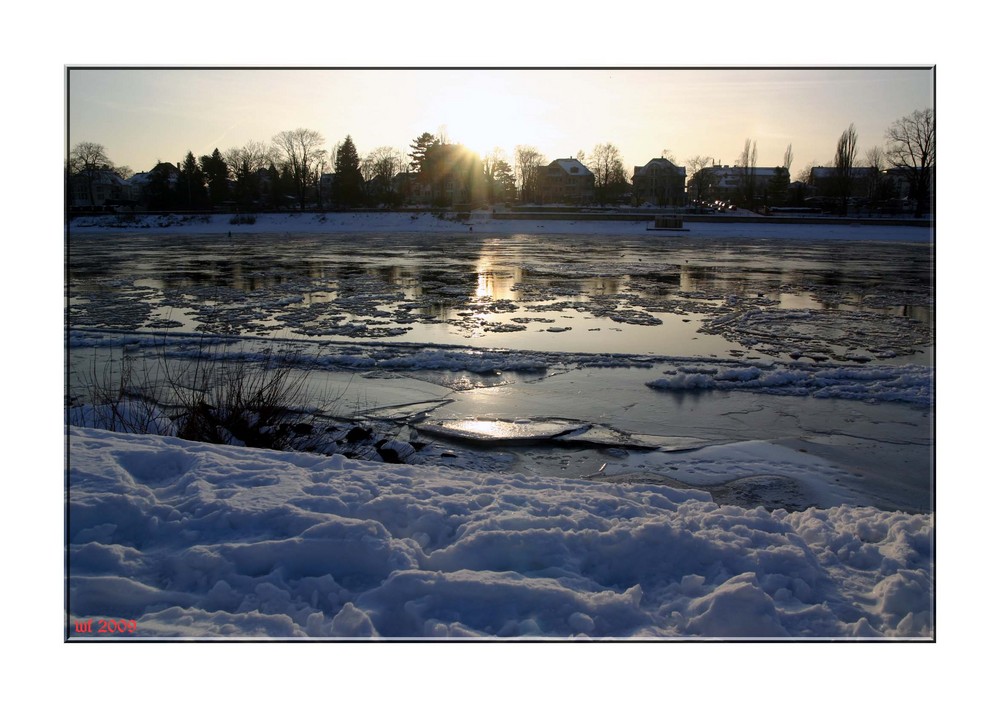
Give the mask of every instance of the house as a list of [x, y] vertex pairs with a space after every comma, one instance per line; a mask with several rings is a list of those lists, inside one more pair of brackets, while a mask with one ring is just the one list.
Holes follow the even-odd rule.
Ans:
[[[733, 203], [745, 203], [749, 201], [756, 203], [766, 201], [775, 183], [783, 182], [787, 190], [787, 171], [782, 167], [757, 167], [747, 168], [736, 165], [715, 165], [701, 169], [692, 176], [690, 190], [696, 183], [702, 200], [711, 201], [723, 201]], [[748, 196], [748, 192], [753, 194], [752, 200]]]
[[679, 167], [666, 158], [654, 158], [642, 167], [638, 166], [634, 167], [633, 181], [633, 194], [638, 205], [647, 203], [659, 206], [683, 206], [686, 201], [685, 193], [686, 171], [685, 167]]
[[588, 204], [594, 200], [595, 188], [595, 176], [585, 165], [575, 158], [557, 159], [545, 166], [539, 166], [536, 171], [535, 200], [541, 203]]
[[[884, 177], [890, 186], [891, 197], [917, 201], [918, 195], [913, 192], [913, 180], [920, 170], [911, 170], [898, 167], [893, 167], [883, 172]], [[924, 196], [929, 204], [933, 205], [935, 198], [935, 177], [933, 168], [930, 168], [929, 177], [926, 182], [927, 190]]]
[[419, 172], [411, 171], [404, 171], [398, 173], [392, 178], [390, 188], [393, 193], [397, 195], [399, 203], [412, 204], [428, 204], [433, 200], [431, 185], [426, 179], [422, 180], [419, 177]]
[[70, 177], [68, 187], [68, 204], [71, 209], [88, 208], [103, 208], [107, 206], [120, 206], [124, 204], [134, 204], [137, 198], [132, 185], [129, 180], [124, 179], [112, 170], [84, 170]]
[[180, 170], [171, 163], [161, 162], [147, 172], [139, 172], [132, 176], [129, 182], [132, 198], [148, 209], [173, 208], [177, 203], [176, 193], [180, 179]]
[[[838, 198], [843, 196], [839, 182], [839, 174], [837, 169], [833, 167], [813, 167], [810, 171], [809, 183], [816, 189], [817, 196]], [[850, 192], [848, 196], [859, 198], [868, 196], [873, 174], [872, 167], [855, 167], [850, 170]]]

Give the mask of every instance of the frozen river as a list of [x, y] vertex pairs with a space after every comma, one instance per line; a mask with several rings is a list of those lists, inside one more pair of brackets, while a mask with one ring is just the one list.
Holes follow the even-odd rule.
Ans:
[[[95, 357], [121, 357], [123, 350], [149, 360], [208, 339], [229, 354], [274, 346], [310, 363], [315, 388], [355, 401], [356, 410], [401, 438], [426, 442], [419, 455], [424, 462], [493, 470], [705, 487], [727, 503], [798, 507], [846, 502], [921, 511], [931, 508], [932, 471], [933, 249], [926, 243], [861, 242], [642, 236], [419, 233], [406, 234], [96, 235], [69, 239], [67, 272], [71, 395], [83, 396], [78, 374], [94, 367]], [[718, 463], [719, 449], [731, 451], [730, 463]]]
[[903, 356], [926, 363], [929, 350], [931, 253], [927, 245], [644, 237], [417, 234], [375, 234], [358, 237], [305, 235], [167, 236], [157, 234], [75, 239], [70, 243], [70, 313], [74, 326], [151, 329], [344, 341], [361, 340], [475, 345], [529, 350], [699, 356], [816, 354], [833, 358]]

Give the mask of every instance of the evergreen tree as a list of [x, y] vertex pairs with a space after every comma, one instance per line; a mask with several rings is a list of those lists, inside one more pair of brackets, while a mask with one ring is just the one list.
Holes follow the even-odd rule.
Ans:
[[300, 193], [300, 186], [301, 180], [291, 165], [287, 163], [282, 163], [279, 171], [275, 166], [271, 166], [278, 177], [272, 181], [272, 198], [276, 208], [283, 208], [298, 200], [300, 209], [304, 209], [302, 197]]
[[788, 190], [790, 182], [790, 177], [788, 169], [781, 167], [776, 167], [773, 175], [768, 183], [767, 190], [767, 203], [771, 206], [781, 206], [786, 203], [788, 196]]
[[494, 181], [497, 186], [499, 194], [502, 194], [504, 201], [512, 201], [516, 197], [516, 193], [514, 172], [510, 164], [506, 160], [501, 160], [494, 166], [493, 177]]
[[179, 167], [181, 173], [178, 182], [178, 194], [181, 201], [181, 208], [188, 210], [199, 210], [205, 208], [207, 201], [207, 195], [204, 182], [204, 175], [193, 154], [189, 150], [184, 161]]
[[145, 191], [146, 207], [151, 210], [169, 210], [178, 208], [180, 202], [175, 188], [171, 183], [171, 176], [177, 172], [176, 167], [169, 163], [158, 163], [149, 173], [149, 181]]
[[214, 207], [219, 205], [228, 198], [228, 182], [229, 172], [228, 167], [217, 147], [210, 156], [203, 155], [199, 159], [200, 167], [208, 186], [210, 204]]
[[266, 172], [266, 186], [261, 190], [265, 192], [267, 206], [272, 209], [276, 209], [283, 205], [285, 189], [290, 188], [289, 183], [291, 180], [290, 176], [285, 172], [286, 168], [280, 173], [277, 167], [273, 162], [268, 165]]
[[482, 161], [485, 183], [485, 196], [489, 203], [493, 204], [497, 201], [505, 202], [514, 199], [513, 189], [514, 179], [513, 170], [504, 151], [497, 146], [492, 152], [483, 156]]
[[360, 159], [356, 148], [349, 134], [337, 149], [334, 172], [335, 176], [335, 190], [334, 198], [341, 206], [352, 207], [360, 206], [364, 200], [364, 181], [360, 168]]
[[411, 160], [410, 164], [414, 172], [420, 173], [426, 157], [427, 149], [433, 145], [440, 144], [440, 141], [428, 132], [423, 132], [411, 145], [411, 151], [409, 154]]

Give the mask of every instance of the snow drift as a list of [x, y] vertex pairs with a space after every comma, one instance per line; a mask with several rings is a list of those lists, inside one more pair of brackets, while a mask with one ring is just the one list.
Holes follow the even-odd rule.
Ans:
[[101, 617], [136, 621], [136, 637], [305, 637], [374, 638], [544, 637], [863, 638], [932, 636], [932, 517], [849, 506], [793, 512], [718, 506], [707, 493], [665, 487], [487, 474], [440, 468], [380, 464], [304, 454], [221, 447], [158, 436], [134, 435], [69, 427], [68, 546], [70, 638], [78, 638], [73, 621]]

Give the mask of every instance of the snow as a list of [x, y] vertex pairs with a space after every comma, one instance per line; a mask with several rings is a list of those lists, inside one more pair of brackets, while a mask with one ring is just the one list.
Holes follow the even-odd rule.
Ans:
[[[69, 449], [68, 545], [70, 636], [76, 620], [100, 616], [137, 621], [139, 637], [438, 638], [847, 638], [926, 638], [933, 635], [931, 564], [932, 516], [846, 505], [795, 512], [717, 505], [706, 492], [649, 485], [505, 475], [423, 466], [390, 465], [308, 454], [221, 447], [171, 438], [68, 427]], [[704, 462], [713, 454], [709, 448], [697, 452]]]
[[820, 398], [852, 399], [873, 402], [901, 402], [929, 407], [932, 401], [933, 376], [932, 367], [911, 365], [899, 366], [877, 366], [865, 368], [802, 364], [790, 366], [773, 365], [769, 369], [762, 367], [723, 367], [714, 365], [702, 368], [688, 366], [681, 370], [673, 369], [666, 376], [646, 383], [650, 388], [668, 391], [721, 390], [751, 390], [762, 393], [778, 395], [813, 396]]
[[[637, 221], [543, 220], [494, 220], [488, 210], [471, 213], [469, 220], [451, 220], [428, 213], [297, 213], [257, 215], [254, 224], [232, 225], [228, 215], [181, 216], [177, 215], [122, 217], [112, 215], [74, 218], [68, 227], [73, 237], [107, 233], [148, 232], [199, 234], [272, 234], [285, 232], [339, 234], [362, 232], [369, 233], [418, 233], [469, 232], [488, 234], [546, 234], [653, 235], [658, 232], [646, 230], [653, 217], [643, 217]], [[856, 222], [833, 221], [829, 224], [803, 224], [790, 217], [779, 221], [763, 223], [685, 221], [686, 236], [721, 238], [791, 238], [805, 240], [895, 241], [928, 243], [933, 240], [934, 227], [909, 226], [862, 225]], [[668, 232], [661, 237], [673, 237]]]

